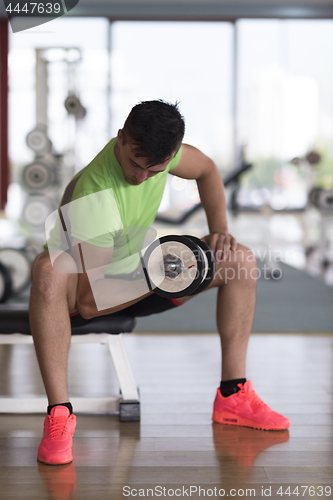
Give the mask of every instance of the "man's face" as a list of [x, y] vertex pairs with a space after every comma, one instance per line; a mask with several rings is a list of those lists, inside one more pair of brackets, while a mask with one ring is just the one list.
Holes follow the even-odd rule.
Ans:
[[122, 169], [127, 182], [132, 185], [138, 185], [150, 178], [165, 170], [172, 157], [168, 158], [164, 163], [157, 165], [151, 166], [146, 158], [140, 157], [136, 157], [134, 151], [135, 147], [128, 141], [124, 146], [122, 133], [121, 129], [118, 133], [117, 143], [114, 150], [117, 159]]

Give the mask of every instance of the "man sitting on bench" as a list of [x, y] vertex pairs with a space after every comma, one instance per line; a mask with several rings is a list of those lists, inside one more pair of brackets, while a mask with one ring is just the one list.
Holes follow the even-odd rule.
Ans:
[[[216, 257], [216, 274], [209, 288], [218, 287], [217, 304], [217, 328], [221, 338], [222, 354], [222, 374], [213, 409], [213, 420], [222, 424], [247, 426], [260, 429], [279, 430], [288, 428], [290, 421], [272, 410], [262, 402], [253, 389], [252, 382], [246, 380], [245, 368], [246, 354], [255, 308], [256, 262], [251, 250], [237, 243], [228, 230], [223, 182], [215, 163], [195, 147], [182, 143], [184, 132], [184, 121], [177, 106], [161, 101], [148, 101], [139, 104], [133, 108], [121, 130], [89, 164], [75, 176], [66, 189], [61, 205], [79, 206], [86, 198], [88, 208], [90, 197], [101, 200], [100, 210], [87, 210], [81, 217], [77, 217], [70, 233], [71, 243], [77, 251], [76, 261], [64, 251], [56, 260], [47, 249], [35, 259], [32, 270], [32, 282], [29, 312], [31, 328], [39, 364], [49, 403], [42, 440], [38, 450], [38, 460], [48, 464], [63, 464], [72, 461], [72, 440], [76, 421], [67, 391], [67, 360], [71, 337], [71, 317], [87, 319], [120, 311], [125, 315], [140, 316], [178, 307], [192, 297], [188, 296], [173, 300], [158, 296], [148, 289], [143, 276], [128, 283], [124, 280], [115, 290], [113, 280], [103, 278], [116, 252], [113, 240], [118, 232], [126, 233], [130, 227], [150, 227], [156, 216], [162, 197], [168, 172], [183, 179], [196, 179], [201, 201], [207, 217], [209, 232], [203, 239], [211, 248]], [[98, 231], [87, 241], [85, 227], [98, 226]], [[133, 275], [139, 263], [129, 259], [127, 272]], [[86, 264], [79, 271], [77, 266], [80, 260]], [[54, 232], [50, 237], [49, 242], [58, 237]]]

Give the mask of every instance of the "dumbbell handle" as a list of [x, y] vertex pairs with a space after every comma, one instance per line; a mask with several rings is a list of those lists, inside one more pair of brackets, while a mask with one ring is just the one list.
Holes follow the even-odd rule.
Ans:
[[[208, 264], [208, 260], [201, 246], [201, 240], [199, 240], [200, 246], [191, 237], [175, 235], [171, 235], [162, 237], [151, 244], [146, 251], [142, 259], [142, 265], [148, 286], [156, 294], [166, 298], [180, 298], [194, 293], [199, 286], [203, 289], [210, 283], [204, 282], [208, 272], [206, 268]], [[202, 245], [207, 245], [203, 241]]]

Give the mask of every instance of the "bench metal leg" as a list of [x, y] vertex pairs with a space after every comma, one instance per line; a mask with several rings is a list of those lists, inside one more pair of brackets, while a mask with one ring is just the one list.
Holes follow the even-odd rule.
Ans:
[[[70, 397], [76, 412], [120, 412], [120, 421], [140, 421], [140, 409], [139, 396], [125, 348], [122, 334], [113, 335], [111, 334], [88, 334], [86, 335], [78, 335], [72, 336], [72, 343], [98, 343], [107, 344], [111, 355], [121, 392], [121, 397], [111, 397], [98, 398], [88, 397]], [[47, 399], [43, 397], [0, 397], [0, 413], [45, 413], [47, 406]], [[33, 344], [32, 336], [20, 334], [0, 334], [0, 344]]]
[[137, 389], [132, 371], [124, 344], [122, 334], [117, 335], [111, 335], [108, 341], [108, 345], [111, 355], [117, 376], [122, 396], [122, 399], [119, 403], [120, 421], [124, 422], [135, 421], [140, 421], [140, 406], [138, 389]]

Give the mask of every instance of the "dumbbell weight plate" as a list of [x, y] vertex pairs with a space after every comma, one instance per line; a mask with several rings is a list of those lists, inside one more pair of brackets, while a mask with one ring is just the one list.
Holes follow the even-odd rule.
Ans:
[[64, 104], [68, 114], [76, 116], [75, 117], [75, 118], [80, 119], [84, 118], [86, 114], [86, 110], [85, 109], [82, 105], [78, 97], [73, 94], [74, 95], [69, 95], [66, 99]]
[[35, 162], [26, 166], [23, 171], [22, 175], [22, 179], [23, 185], [27, 188], [31, 190], [39, 190], [44, 189], [51, 185], [54, 177], [52, 170], [49, 166], [41, 162]]
[[7, 266], [3, 265], [0, 261], [0, 303], [5, 303], [11, 295], [12, 291], [12, 282], [10, 272], [6, 267]]
[[333, 190], [323, 190], [318, 194], [317, 201], [317, 205], [321, 210], [332, 213], [333, 211]]
[[322, 188], [314, 187], [316, 188], [312, 188], [308, 195], [310, 201], [313, 205], [318, 207], [318, 201], [320, 194], [323, 190]]
[[[166, 298], [179, 298], [188, 295], [196, 289], [202, 281], [202, 275], [204, 271], [205, 262], [202, 253], [196, 244], [186, 237], [175, 235], [162, 237], [151, 244], [146, 251], [142, 258], [142, 265], [148, 285], [156, 294]], [[177, 277], [173, 279], [166, 276], [163, 270], [163, 261], [167, 255], [171, 255], [180, 259], [183, 271]]]
[[315, 151], [310, 151], [306, 156], [306, 160], [312, 165], [316, 165], [321, 162], [321, 158], [320, 154]]
[[66, 99], [64, 104], [68, 114], [72, 114], [75, 115], [79, 109], [81, 105], [81, 104], [78, 98], [74, 95], [69, 95]]
[[23, 218], [26, 223], [36, 228], [44, 228], [44, 224], [46, 219], [55, 209], [56, 205], [51, 202], [48, 198], [41, 196], [35, 196], [33, 195], [28, 198], [23, 211]]
[[22, 251], [17, 249], [11, 248], [2, 248], [0, 251], [0, 261], [8, 270], [10, 274], [12, 281], [12, 293], [16, 294], [24, 290], [28, 286], [30, 279], [30, 262], [28, 256]]
[[45, 131], [39, 128], [37, 128], [28, 133], [26, 138], [26, 142], [29, 148], [30, 148], [38, 155], [43, 155], [47, 153], [51, 150], [52, 144]]
[[191, 239], [202, 251], [204, 255], [206, 260], [205, 273], [201, 283], [194, 292], [193, 292], [188, 295], [195, 295], [201, 292], [207, 288], [214, 278], [216, 266], [215, 262], [215, 258], [213, 252], [207, 243], [200, 239], [194, 236], [190, 235], [186, 235], [185, 237]]

